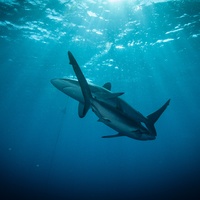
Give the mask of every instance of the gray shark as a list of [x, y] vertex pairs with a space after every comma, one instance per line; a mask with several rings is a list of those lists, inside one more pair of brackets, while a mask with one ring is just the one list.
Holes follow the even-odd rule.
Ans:
[[92, 84], [87, 82], [77, 62], [71, 52], [68, 52], [68, 56], [71, 64], [78, 80], [68, 79], [52, 79], [51, 82], [56, 88], [73, 98], [79, 101], [79, 117], [84, 117], [90, 108], [96, 114], [99, 119], [98, 121], [102, 122], [118, 132], [116, 135], [103, 136], [103, 138], [110, 138], [122, 136], [127, 136], [134, 139], [141, 140], [154, 140], [157, 134], [154, 125], [155, 123], [168, 106], [170, 101], [170, 99], [160, 108], [156, 111], [146, 117], [144, 116], [119, 97], [123, 94], [123, 92], [115, 93], [111, 93], [111, 84], [107, 83], [102, 87]]

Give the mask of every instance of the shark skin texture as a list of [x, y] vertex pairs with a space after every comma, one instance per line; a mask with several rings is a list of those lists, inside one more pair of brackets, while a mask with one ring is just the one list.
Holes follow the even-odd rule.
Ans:
[[77, 79], [61, 78], [52, 79], [51, 82], [57, 89], [79, 102], [78, 110], [78, 114], [80, 118], [85, 117], [90, 107], [95, 114], [99, 118], [98, 121], [103, 123], [118, 132], [112, 135], [104, 136], [101, 138], [111, 138], [125, 136], [138, 140], [152, 140], [156, 139], [157, 133], [154, 125], [159, 118], [168, 106], [170, 102], [170, 99], [162, 106], [157, 110], [151, 114], [146, 117], [136, 110], [126, 102], [119, 97], [125, 93], [119, 92], [115, 93], [111, 92], [111, 82], [105, 83], [102, 87], [91, 83], [88, 83], [79, 66], [76, 60], [70, 51], [68, 51], [69, 63], [72, 67], [76, 75]]

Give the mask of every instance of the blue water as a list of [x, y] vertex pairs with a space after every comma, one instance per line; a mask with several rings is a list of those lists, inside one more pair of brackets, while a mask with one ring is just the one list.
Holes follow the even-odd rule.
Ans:
[[[14, 0], [6, 1], [0, 0], [0, 7], [0, 182], [0, 196], [2, 200], [13, 199], [145, 199], [200, 199], [200, 103], [200, 1], [195, 1], [111, 1], [107, 0], [91, 1], [60, 0], [48, 1], [33, 0], [20, 1]], [[157, 138], [153, 141], [139, 141], [124, 137], [103, 140], [100, 136], [114, 134], [114, 130], [97, 121], [97, 118], [91, 110], [83, 120], [78, 117], [78, 103], [57, 90], [49, 81], [54, 78], [75, 76], [69, 63], [67, 55], [68, 49], [72, 52], [80, 65], [86, 77], [95, 84], [100, 85], [110, 81], [114, 92], [125, 92], [122, 98], [146, 116], [150, 114], [171, 98], [170, 105], [156, 124]]]

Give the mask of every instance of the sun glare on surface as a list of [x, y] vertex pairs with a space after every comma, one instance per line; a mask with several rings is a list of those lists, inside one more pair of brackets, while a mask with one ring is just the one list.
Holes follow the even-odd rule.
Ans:
[[118, 3], [124, 1], [122, 0], [107, 0], [111, 3]]
[[134, 0], [107, 0], [108, 2], [109, 3], [113, 5], [118, 5], [130, 3], [136, 1]]

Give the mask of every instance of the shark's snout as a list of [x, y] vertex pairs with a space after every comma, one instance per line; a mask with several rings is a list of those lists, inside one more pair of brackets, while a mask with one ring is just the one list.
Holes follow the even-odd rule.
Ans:
[[56, 78], [51, 80], [52, 85], [56, 87], [57, 89], [61, 90], [66, 87], [68, 86], [68, 82], [61, 78]]
[[55, 87], [65, 93], [63, 90], [67, 88], [77, 86], [73, 84], [74, 82], [73, 80], [64, 78], [55, 78], [50, 81], [54, 87]]
[[59, 83], [59, 79], [57, 78], [53, 79], [52, 78], [50, 82], [52, 83], [53, 86], [54, 84], [55, 88]]

